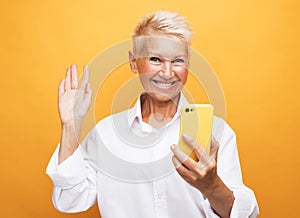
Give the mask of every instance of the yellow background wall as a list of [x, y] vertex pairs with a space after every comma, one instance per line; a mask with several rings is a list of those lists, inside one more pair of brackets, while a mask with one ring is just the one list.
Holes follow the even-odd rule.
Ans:
[[0, 199], [1, 217], [26, 218], [57, 217], [99, 217], [96, 206], [85, 213], [73, 215], [59, 213], [53, 207], [51, 201], [51, 182], [45, 173], [46, 165], [60, 137], [60, 126], [57, 110], [57, 85], [70, 63], [77, 63], [80, 68], [101, 51], [115, 43], [129, 38], [137, 19], [149, 11], [166, 9], [177, 12], [187, 17], [195, 32], [192, 47], [199, 51], [212, 65], [220, 80], [225, 94], [227, 106], [227, 121], [236, 131], [240, 156], [245, 184], [254, 189], [261, 211], [261, 217], [300, 217], [298, 202], [300, 194], [299, 187], [300, 181], [299, 177], [300, 153], [298, 135], [300, 119], [299, 86], [300, 71], [299, 60], [299, 19], [299, 0], [270, 0], [260, 1], [256, 0], [210, 1], [197, 0], [177, 1], [165, 0], [137, 1], [132, 0], [120, 1], [80, 0], [22, 1], [1, 1], [0, 25], [1, 29], [0, 40], [1, 80], [0, 78], [1, 99], [0, 115], [1, 119], [0, 186]]

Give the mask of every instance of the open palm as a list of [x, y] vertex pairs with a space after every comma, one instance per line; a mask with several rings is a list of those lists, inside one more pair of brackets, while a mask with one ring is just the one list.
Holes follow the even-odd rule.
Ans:
[[79, 88], [78, 83], [77, 67], [73, 64], [70, 68], [67, 69], [66, 77], [61, 80], [59, 85], [58, 94], [58, 105], [60, 118], [62, 124], [74, 124], [74, 122], [81, 122], [86, 114], [90, 106], [91, 102], [92, 91], [90, 86], [89, 79], [89, 71], [87, 66], [84, 69], [83, 77]]

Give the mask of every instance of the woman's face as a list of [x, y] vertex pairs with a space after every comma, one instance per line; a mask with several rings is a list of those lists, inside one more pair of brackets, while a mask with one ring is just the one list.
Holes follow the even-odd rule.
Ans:
[[188, 45], [184, 43], [179, 39], [174, 37], [156, 37], [152, 36], [146, 38], [141, 42], [142, 44], [139, 49], [136, 49], [135, 54], [130, 53], [130, 62], [132, 71], [139, 73], [140, 80], [147, 94], [156, 100], [161, 101], [167, 101], [175, 98], [179, 94], [186, 82], [188, 74]]

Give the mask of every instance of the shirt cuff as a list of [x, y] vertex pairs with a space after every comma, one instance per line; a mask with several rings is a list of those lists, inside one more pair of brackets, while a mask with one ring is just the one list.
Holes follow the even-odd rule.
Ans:
[[46, 170], [46, 174], [50, 177], [55, 187], [59, 187], [63, 189], [69, 189], [83, 181], [87, 176], [87, 170], [85, 166], [84, 157], [84, 156], [81, 150], [80, 146], [77, 148], [73, 154], [61, 163], [58, 166], [58, 154], [60, 145], [58, 145], [54, 153], [51, 158]]
[[201, 203], [204, 211], [205, 217], [210, 218], [220, 218], [220, 216], [219, 216], [215, 213], [211, 207], [210, 203], [209, 202], [207, 198], [206, 200], [205, 200]]
[[[259, 209], [256, 200], [255, 196], [252, 190], [245, 186], [242, 187], [238, 189], [234, 190], [233, 189], [233, 193], [235, 198], [231, 211], [230, 218], [242, 218], [240, 217], [247, 218], [255, 218], [257, 217], [259, 213]], [[202, 202], [203, 209], [205, 214], [205, 217], [212, 218], [219, 218], [219, 217], [214, 211], [211, 207], [210, 203], [209, 203], [208, 199], [207, 199]]]
[[231, 212], [230, 218], [248, 217], [253, 218], [257, 217], [259, 213], [259, 211], [256, 199], [254, 194], [252, 190], [245, 186], [244, 187], [234, 190], [233, 191], [234, 196], [235, 198]]

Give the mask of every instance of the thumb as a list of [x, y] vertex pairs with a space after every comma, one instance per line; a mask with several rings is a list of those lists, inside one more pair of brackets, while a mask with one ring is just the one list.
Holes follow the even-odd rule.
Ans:
[[217, 161], [218, 151], [220, 146], [217, 140], [213, 137], [211, 143], [210, 156], [216, 159]]

